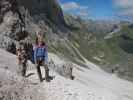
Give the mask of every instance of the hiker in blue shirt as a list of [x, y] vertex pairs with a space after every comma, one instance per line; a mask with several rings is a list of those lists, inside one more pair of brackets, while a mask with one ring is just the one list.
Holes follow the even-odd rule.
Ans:
[[39, 32], [37, 33], [36, 42], [34, 46], [33, 45], [34, 57], [34, 61], [36, 65], [38, 75], [41, 83], [43, 80], [41, 72], [40, 66], [44, 66], [45, 70], [45, 79], [48, 83], [50, 81], [49, 70], [48, 65], [47, 67], [48, 57], [47, 46], [44, 40], [44, 38], [41, 32]]

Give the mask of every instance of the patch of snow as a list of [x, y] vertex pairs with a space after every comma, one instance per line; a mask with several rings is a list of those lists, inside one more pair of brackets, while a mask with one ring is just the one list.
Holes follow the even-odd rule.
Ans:
[[119, 29], [116, 29], [112, 32], [107, 34], [104, 38], [105, 39], [109, 39], [113, 37], [115, 33], [119, 32], [121, 29], [122, 28], [117, 28]]
[[103, 60], [98, 57], [94, 57], [92, 58], [98, 61], [102, 61]]

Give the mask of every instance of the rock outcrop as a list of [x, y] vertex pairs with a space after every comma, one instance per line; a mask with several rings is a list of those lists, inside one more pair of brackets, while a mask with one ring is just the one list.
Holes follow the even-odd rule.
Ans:
[[22, 29], [24, 26], [24, 21], [21, 16], [20, 12], [18, 10], [18, 6], [16, 0], [1, 0], [0, 3], [0, 8], [1, 6], [0, 13], [0, 20], [1, 18], [0, 25], [0, 43], [1, 43], [0, 47], [10, 51], [11, 49], [11, 52], [16, 52], [10, 48], [14, 48], [12, 47], [15, 46], [17, 41], [21, 40], [27, 37], [27, 34], [24, 35], [23, 31], [22, 33]]

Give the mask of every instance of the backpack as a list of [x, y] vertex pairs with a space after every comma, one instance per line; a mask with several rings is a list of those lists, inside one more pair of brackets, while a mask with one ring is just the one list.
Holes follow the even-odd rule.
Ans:
[[47, 53], [46, 46], [37, 46], [36, 48], [35, 46], [34, 53], [34, 62], [36, 62], [38, 60], [45, 61], [46, 63], [47, 57]]

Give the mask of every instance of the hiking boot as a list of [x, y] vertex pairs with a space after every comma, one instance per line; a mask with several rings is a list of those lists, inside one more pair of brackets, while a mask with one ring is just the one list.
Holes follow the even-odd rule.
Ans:
[[40, 66], [38, 64], [37, 69], [38, 76], [40, 80], [41, 83], [43, 80], [41, 72]]
[[40, 82], [43, 82], [43, 79], [40, 79]]
[[45, 82], [50, 82], [50, 79], [48, 78], [44, 79], [47, 81]]
[[23, 66], [22, 71], [22, 76], [25, 77], [26, 77], [26, 72], [27, 68], [26, 63], [23, 63], [23, 64], [22, 68]]
[[46, 70], [45, 73], [45, 78], [46, 82], [50, 82], [49, 70]]
[[71, 76], [70, 79], [73, 80], [76, 78], [73, 76]]

